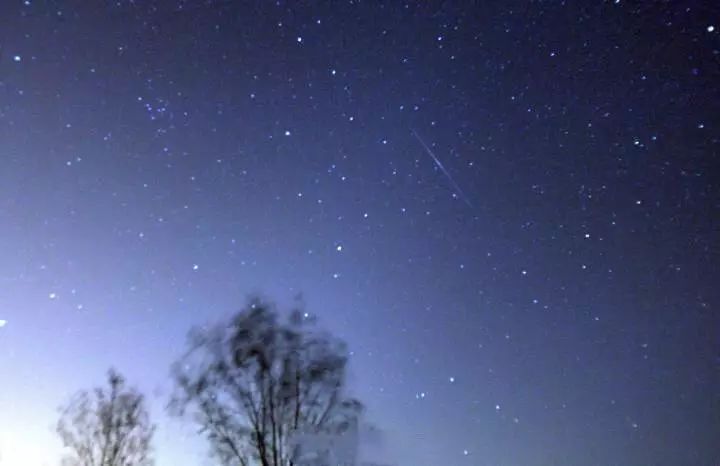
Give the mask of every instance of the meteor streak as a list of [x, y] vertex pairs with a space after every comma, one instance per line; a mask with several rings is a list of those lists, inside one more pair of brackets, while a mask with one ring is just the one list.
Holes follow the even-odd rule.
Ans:
[[468, 206], [472, 208], [473, 206], [468, 198], [438, 158], [431, 149], [424, 141], [414, 129], [411, 129], [412, 133], [428, 154], [433, 160], [437, 166], [444, 174], [448, 179], [458, 194]]

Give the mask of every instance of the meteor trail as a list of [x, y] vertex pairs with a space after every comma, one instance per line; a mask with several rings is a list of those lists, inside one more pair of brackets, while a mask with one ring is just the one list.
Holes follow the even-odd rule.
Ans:
[[414, 129], [411, 129], [412, 133], [428, 154], [433, 160], [440, 170], [443, 172], [459, 195], [463, 200], [469, 207], [473, 208], [473, 205], [457, 183], [455, 181], [450, 174], [445, 168], [441, 162], [431, 149], [424, 141]]

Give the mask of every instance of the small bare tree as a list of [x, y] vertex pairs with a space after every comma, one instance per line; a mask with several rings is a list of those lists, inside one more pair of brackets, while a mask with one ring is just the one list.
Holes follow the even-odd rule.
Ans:
[[182, 414], [188, 409], [209, 441], [214, 456], [225, 466], [297, 466], [299, 459], [296, 439], [298, 434], [326, 434], [341, 435], [355, 426], [362, 411], [361, 402], [346, 396], [344, 388], [347, 359], [347, 349], [342, 341], [314, 329], [312, 320], [299, 310], [292, 312], [287, 320], [279, 318], [272, 304], [257, 298], [250, 300], [248, 306], [229, 321], [211, 329], [199, 329], [191, 332], [189, 352], [174, 365], [173, 374], [177, 389], [170, 405], [172, 413]]
[[91, 391], [84, 390], [76, 394], [67, 405], [61, 408], [61, 416], [56, 430], [69, 454], [63, 460], [63, 466], [151, 466], [153, 462], [150, 456], [152, 436], [155, 428], [150, 422], [143, 395], [133, 388], [128, 388], [123, 377], [112, 368], [108, 373], [108, 387], [98, 387]]

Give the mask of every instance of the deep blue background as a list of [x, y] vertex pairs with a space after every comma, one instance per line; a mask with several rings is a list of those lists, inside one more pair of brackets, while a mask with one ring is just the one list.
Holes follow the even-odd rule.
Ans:
[[[192, 429], [165, 418], [162, 409], [169, 390], [168, 365], [181, 353], [189, 326], [216, 320], [239, 308], [248, 292], [261, 291], [287, 306], [298, 292], [325, 326], [347, 340], [354, 352], [351, 387], [368, 404], [370, 417], [387, 432], [377, 457], [400, 465], [713, 465], [720, 461], [720, 320], [718, 316], [720, 76], [720, 14], [712, 2], [453, 2], [6, 1], [0, 7], [0, 450], [9, 464], [55, 464], [58, 444], [51, 430], [57, 407], [73, 390], [99, 383], [111, 363], [149, 394], [160, 429], [157, 445], [159, 465], [199, 465], [206, 452]], [[413, 135], [414, 129], [448, 171], [444, 173]]]

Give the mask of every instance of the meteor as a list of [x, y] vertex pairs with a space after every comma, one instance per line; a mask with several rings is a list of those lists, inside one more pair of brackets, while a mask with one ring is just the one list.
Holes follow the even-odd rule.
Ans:
[[448, 179], [458, 194], [469, 207], [473, 208], [472, 204], [468, 198], [441, 162], [431, 149], [424, 141], [414, 129], [411, 129], [412, 133], [428, 154], [433, 160], [437, 166], [444, 174]]

